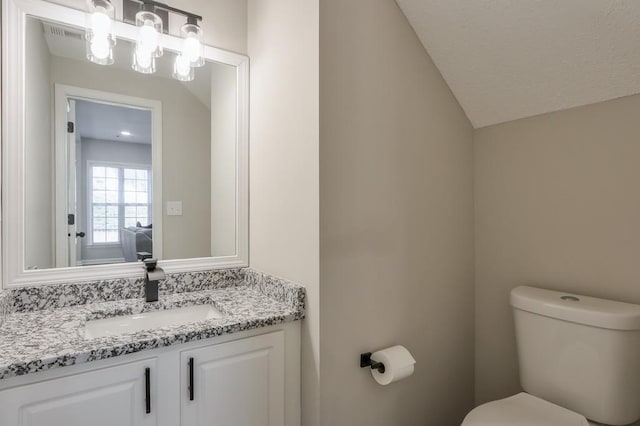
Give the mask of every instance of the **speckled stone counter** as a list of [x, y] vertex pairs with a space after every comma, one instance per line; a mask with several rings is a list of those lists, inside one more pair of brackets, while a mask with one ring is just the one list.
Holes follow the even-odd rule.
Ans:
[[12, 311], [12, 302], [11, 293], [8, 291], [4, 291], [0, 290], [0, 327], [5, 319]]
[[[161, 285], [159, 303], [145, 303], [143, 299], [142, 280], [117, 280], [89, 283], [28, 287], [9, 290], [0, 294], [0, 316], [4, 311], [4, 322], [0, 330], [0, 379], [76, 364], [98, 360], [276, 324], [304, 318], [305, 291], [302, 286], [249, 269], [229, 270], [170, 275]], [[182, 325], [170, 326], [119, 335], [89, 339], [84, 336], [85, 323], [89, 320], [193, 305], [212, 304], [222, 313], [223, 317]]]

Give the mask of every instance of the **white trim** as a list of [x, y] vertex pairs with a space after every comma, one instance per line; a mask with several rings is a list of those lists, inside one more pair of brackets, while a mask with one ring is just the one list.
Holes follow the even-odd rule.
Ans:
[[[67, 144], [66, 113], [66, 102], [68, 98], [80, 99], [88, 101], [151, 111], [152, 123], [152, 193], [153, 214], [152, 221], [157, 224], [158, 229], [162, 229], [162, 139], [162, 105], [161, 101], [107, 92], [60, 84], [55, 84], [54, 99], [55, 106], [54, 119], [56, 153], [65, 153]], [[56, 155], [55, 162], [56, 179], [55, 200], [66, 200], [67, 195], [66, 176], [66, 155]], [[154, 254], [162, 260], [163, 248], [162, 232], [158, 232], [158, 236], [154, 235], [153, 244]], [[66, 223], [66, 204], [56, 202], [56, 224]], [[56, 235], [56, 254], [65, 250], [59, 245], [66, 244], [66, 238]], [[160, 207], [160, 212], [155, 210], [156, 198]], [[60, 226], [55, 226], [56, 232], [60, 232]], [[62, 264], [56, 258], [56, 265]], [[63, 187], [60, 182], [65, 182]], [[67, 232], [65, 228], [63, 235]]]
[[99, 249], [110, 248], [118, 248], [121, 246], [120, 242], [116, 243], [104, 243], [90, 244], [86, 244], [85, 247], [89, 250]]
[[[2, 0], [2, 147], [2, 255], [2, 281], [5, 288], [25, 285], [142, 276], [142, 268], [138, 263], [65, 268], [24, 270], [25, 248], [24, 200], [25, 178], [25, 104], [24, 100], [25, 40], [25, 24], [27, 15], [38, 18], [83, 28], [85, 24], [85, 12], [41, 0]], [[237, 67], [237, 183], [236, 254], [232, 256], [177, 260], [164, 260], [159, 263], [168, 273], [228, 268], [245, 267], [249, 265], [249, 225], [249, 58], [243, 55], [205, 45], [205, 56], [208, 60]], [[118, 37], [130, 41], [135, 40], [137, 33], [135, 26], [116, 21], [115, 30]], [[154, 206], [158, 204], [160, 208], [154, 208], [154, 223], [162, 222], [155, 217], [156, 210], [162, 216], [163, 204], [155, 201], [161, 197], [161, 173], [154, 180]], [[179, 51], [182, 44], [181, 38], [163, 33], [163, 46], [170, 51]], [[161, 151], [152, 153], [153, 164], [162, 164]], [[161, 133], [161, 124], [154, 122], [154, 136]], [[154, 235], [154, 243], [158, 240]]]
[[[24, 224], [25, 153], [24, 140], [25, 129], [24, 88], [25, 80], [24, 76], [25, 22], [25, 13], [15, 1], [3, 0], [2, 19], [2, 113], [3, 133], [2, 142], [3, 182], [2, 195], [3, 217], [2, 229], [3, 237], [3, 285], [6, 287], [13, 282], [12, 278], [24, 273], [24, 243], [25, 239]], [[11, 67], [5, 66], [11, 63]]]
[[[67, 190], [64, 205], [68, 215], [71, 210], [70, 195], [73, 194], [74, 198], [77, 191], [77, 175], [75, 166], [77, 155], [77, 134], [74, 127], [73, 133], [67, 132], [65, 136], [65, 147], [69, 150], [65, 157], [67, 161], [65, 165], [66, 176], [68, 180], [64, 183]], [[62, 223], [67, 232], [63, 234], [66, 241], [65, 248], [63, 256], [66, 260], [63, 266], [77, 266], [78, 255], [81, 251], [81, 247], [78, 246], [78, 240], [75, 236], [77, 234], [78, 222], [77, 202], [73, 209], [75, 220], [73, 225], [68, 225], [68, 220], [64, 220]], [[66, 117], [67, 125], [70, 118], [75, 127], [76, 119], [75, 113], [76, 109], [75, 101], [68, 100], [68, 113]], [[55, 217], [55, 207], [56, 209], [55, 197], [51, 201], [54, 214], [54, 219], [53, 227], [56, 239], [62, 237], [56, 228]], [[55, 194], [56, 188], [56, 183], [54, 180], [51, 194]], [[55, 251], [56, 261], [56, 266], [58, 265], [59, 253]], [[57, 240], [53, 240], [54, 250], [58, 248]], [[73, 245], [72, 245], [70, 235], [74, 235]], [[55, 151], [52, 160], [56, 158]]]
[[[249, 58], [242, 56], [242, 61], [236, 65], [237, 71], [237, 145], [236, 143], [237, 154], [236, 158], [237, 164], [237, 189], [236, 246], [237, 248], [236, 257], [239, 261], [247, 263], [243, 266], [249, 266], [249, 150], [250, 146], [249, 135]], [[209, 54], [209, 50], [214, 49], [207, 46], [205, 55]]]
[[[54, 192], [55, 196], [53, 201], [55, 209], [54, 231], [55, 257], [55, 263], [56, 267], [68, 265], [68, 244], [66, 235], [68, 232], [68, 226], [61, 229], [59, 224], [66, 223], [65, 218], [67, 211], [68, 184], [67, 179], [67, 173], [68, 167], [67, 163], [68, 137], [66, 125], [67, 119], [67, 96], [57, 84], [54, 91], [54, 169], [55, 179]], [[65, 126], [61, 125], [64, 121]]]
[[124, 263], [126, 259], [122, 258], [108, 258], [104, 259], [85, 259], [80, 261], [81, 265], [92, 265], [109, 264], [113, 264]]

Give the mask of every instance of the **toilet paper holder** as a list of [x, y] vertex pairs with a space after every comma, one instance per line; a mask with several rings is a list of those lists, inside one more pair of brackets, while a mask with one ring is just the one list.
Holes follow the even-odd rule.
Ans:
[[382, 374], [385, 372], [385, 365], [381, 362], [376, 361], [371, 359], [372, 354], [371, 352], [367, 352], [360, 355], [360, 367], [362, 368], [371, 367], [372, 370], [376, 370]]

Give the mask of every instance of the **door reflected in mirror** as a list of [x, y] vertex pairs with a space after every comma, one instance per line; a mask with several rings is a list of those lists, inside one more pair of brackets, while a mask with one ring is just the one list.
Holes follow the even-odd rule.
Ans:
[[162, 259], [185, 259], [236, 255], [237, 251], [237, 74], [236, 67], [210, 61], [196, 70], [194, 81], [182, 82], [172, 78], [175, 53], [168, 51], [157, 61], [157, 72], [152, 75], [139, 74], [131, 68], [132, 43], [119, 39], [114, 50], [115, 65], [103, 66], [86, 61], [83, 29], [28, 17], [26, 24], [25, 98], [26, 116], [25, 149], [25, 270], [134, 262], [147, 257]]
[[[72, 266], [124, 262], [130, 262], [160, 254], [161, 247], [153, 247], [152, 162], [152, 110], [94, 100], [78, 99], [67, 97], [67, 141], [59, 146], [66, 149], [68, 171], [66, 175], [67, 197], [66, 211], [67, 225], [55, 230], [56, 237], [65, 240], [55, 244], [69, 253], [56, 253], [57, 265]], [[56, 157], [66, 152], [55, 152]], [[64, 181], [55, 184], [65, 185]]]

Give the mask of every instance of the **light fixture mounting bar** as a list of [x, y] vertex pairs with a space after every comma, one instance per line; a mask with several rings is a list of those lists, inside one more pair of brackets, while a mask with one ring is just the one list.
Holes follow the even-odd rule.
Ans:
[[180, 9], [170, 6], [170, 5], [152, 0], [139, 0], [138, 2], [145, 6], [147, 5], [156, 8], [181, 15], [186, 17], [189, 23], [196, 23], [203, 20], [202, 16]]

